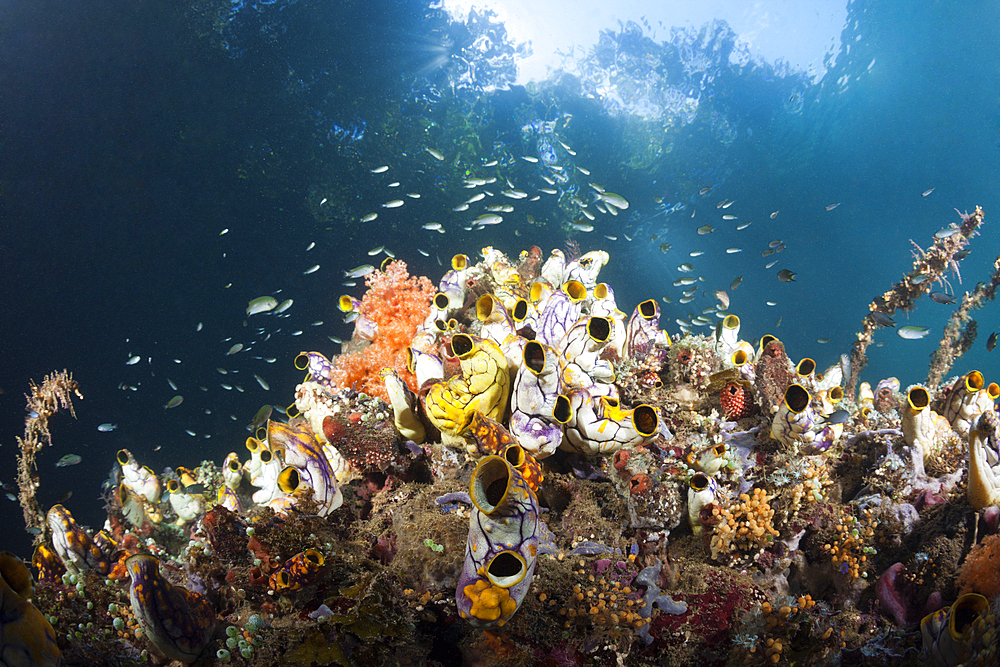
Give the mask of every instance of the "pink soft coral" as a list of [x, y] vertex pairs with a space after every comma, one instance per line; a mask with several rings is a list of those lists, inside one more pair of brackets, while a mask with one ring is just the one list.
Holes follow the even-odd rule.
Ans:
[[337, 357], [331, 380], [336, 386], [349, 387], [356, 383], [357, 390], [389, 400], [379, 373], [384, 368], [394, 368], [414, 391], [416, 379], [406, 370], [405, 352], [416, 332], [417, 328], [427, 317], [431, 300], [435, 292], [434, 285], [426, 277], [410, 277], [405, 262], [394, 261], [387, 266], [384, 272], [376, 271], [365, 277], [368, 289], [362, 299], [361, 313], [376, 323], [378, 332], [373, 343], [358, 353]]

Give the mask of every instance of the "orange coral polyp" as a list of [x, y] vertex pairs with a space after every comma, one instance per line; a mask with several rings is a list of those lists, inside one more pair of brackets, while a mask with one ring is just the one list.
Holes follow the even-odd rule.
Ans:
[[388, 400], [388, 396], [380, 376], [382, 368], [393, 368], [413, 391], [417, 390], [415, 377], [406, 369], [405, 352], [420, 325], [427, 317], [436, 287], [425, 277], [410, 277], [405, 262], [395, 261], [388, 265], [384, 272], [376, 271], [365, 277], [368, 289], [362, 299], [361, 311], [363, 315], [376, 323], [378, 332], [374, 341], [360, 352], [336, 357], [332, 380], [339, 387], [354, 387], [359, 391]]

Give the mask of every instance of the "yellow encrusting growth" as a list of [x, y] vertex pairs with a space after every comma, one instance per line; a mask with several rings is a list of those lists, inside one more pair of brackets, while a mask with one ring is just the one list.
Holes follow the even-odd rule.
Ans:
[[494, 585], [484, 578], [464, 588], [465, 595], [472, 601], [471, 615], [482, 621], [499, 621], [498, 626], [504, 623], [516, 612], [517, 604], [510, 596], [507, 590]]

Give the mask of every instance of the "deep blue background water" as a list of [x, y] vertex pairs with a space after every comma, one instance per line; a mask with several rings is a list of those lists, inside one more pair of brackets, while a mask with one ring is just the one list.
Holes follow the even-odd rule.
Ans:
[[[291, 362], [300, 350], [338, 351], [328, 338], [350, 336], [335, 307], [340, 293], [363, 293], [341, 285], [341, 271], [369, 262], [368, 249], [382, 244], [436, 282], [451, 255], [493, 245], [512, 255], [535, 243], [547, 251], [573, 237], [584, 251], [604, 247], [613, 258], [601, 276], [614, 287], [623, 311], [648, 297], [670, 297], [660, 324], [668, 330], [714, 303], [711, 293], [743, 275], [729, 310], [741, 316], [746, 339], [778, 334], [793, 358], [811, 356], [824, 368], [848, 350], [869, 302], [910, 268], [911, 238], [925, 248], [935, 231], [958, 219], [954, 210], [984, 206], [987, 223], [952, 286], [958, 294], [985, 279], [1000, 248], [995, 222], [1000, 142], [996, 3], [852, 2], [834, 66], [818, 84], [773, 63], [729, 61], [733, 35], [724, 24], [655, 44], [636, 29], [607, 33], [582, 68], [595, 75], [614, 66], [620, 91], [642, 81], [699, 98], [697, 113], [640, 118], [594, 95], [589, 81], [568, 76], [526, 88], [511, 86], [516, 46], [487, 18], [461, 26], [420, 2], [280, 2], [173, 6], [128, 2], [7, 2], [0, 10], [0, 293], [5, 297], [0, 327], [0, 481], [11, 483], [28, 379], [62, 368], [72, 369], [86, 398], [77, 402], [78, 421], [60, 415], [53, 421], [54, 448], [41, 458], [42, 499], [46, 504], [72, 489], [68, 506], [83, 523], [102, 523], [100, 484], [122, 446], [155, 469], [222, 459], [228, 451], [242, 452], [246, 423], [263, 403], [288, 404], [300, 375]], [[498, 200], [516, 206], [501, 225], [480, 231], [461, 230], [481, 210], [451, 211], [476, 191], [462, 188], [462, 177], [495, 175], [532, 195], [547, 185], [523, 155], [539, 156], [539, 134], [523, 129], [548, 122], [577, 155], [555, 150], [585, 199], [590, 180], [630, 199], [631, 207], [616, 218], [600, 214], [591, 234], [569, 230], [570, 218], [544, 193], [538, 202]], [[893, 374], [905, 385], [920, 381], [951, 308], [925, 300], [899, 323], [931, 327], [931, 337], [913, 342], [882, 331], [862, 378], [873, 382]], [[992, 381], [1000, 377], [984, 339], [1000, 327], [994, 303], [976, 313], [981, 339], [952, 371], [979, 369]], [[246, 302], [265, 293], [296, 300], [287, 317], [245, 316]], [[682, 306], [674, 279], [702, 275], [704, 295]], [[29, 537], [12, 530], [1, 545], [27, 555]], [[0, 499], [5, 525], [20, 525], [18, 505]], [[772, 239], [783, 239], [788, 250], [765, 259], [759, 254]], [[83, 456], [80, 466], [57, 469], [52, 466], [66, 452]], [[794, 284], [776, 280], [782, 267], [798, 273]], [[432, 220], [444, 223], [445, 235], [420, 228]], [[656, 199], [685, 208], [664, 216]], [[176, 393], [186, 398], [176, 410], [162, 407]], [[120, 424], [112, 434], [96, 431], [102, 421]], [[407, 202], [398, 210], [380, 207], [396, 197]], [[675, 267], [690, 260], [696, 273], [680, 274]], [[235, 341], [253, 348], [224, 356]], [[372, 224], [357, 222], [370, 211], [380, 215]], [[716, 230], [705, 237], [694, 231], [706, 223]], [[252, 377], [255, 372], [270, 384], [266, 393]]]

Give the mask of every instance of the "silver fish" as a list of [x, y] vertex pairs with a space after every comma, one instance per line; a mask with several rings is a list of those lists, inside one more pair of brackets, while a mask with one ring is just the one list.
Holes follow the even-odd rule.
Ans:
[[259, 297], [249, 302], [247, 309], [247, 315], [249, 316], [255, 314], [269, 311], [275, 308], [278, 303], [274, 297], [270, 296], [266, 296], [262, 297]]
[[352, 278], [356, 278], [363, 277], [371, 273], [375, 270], [375, 267], [369, 264], [365, 264], [357, 267], [349, 271], [344, 272], [345, 277]]
[[910, 340], [918, 340], [927, 336], [930, 332], [929, 328], [914, 326], [905, 326], [897, 329], [897, 334], [902, 338]]

